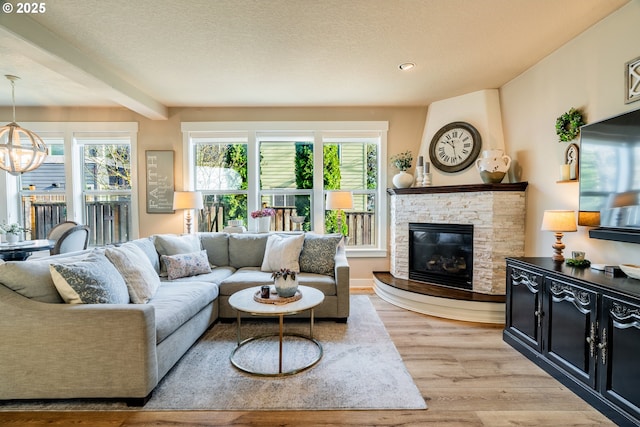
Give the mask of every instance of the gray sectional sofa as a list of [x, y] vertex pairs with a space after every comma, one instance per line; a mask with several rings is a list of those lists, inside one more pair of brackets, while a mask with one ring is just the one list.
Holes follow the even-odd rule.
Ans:
[[[198, 233], [196, 242], [206, 253], [211, 271], [170, 280], [161, 263], [162, 255], [178, 259], [185, 250], [182, 239], [189, 240], [195, 236], [159, 235], [127, 242], [123, 247], [134, 245], [146, 255], [154, 273], [161, 277], [159, 285], [145, 303], [91, 304], [66, 304], [52, 279], [51, 265], [74, 266], [91, 256], [99, 256], [110, 248], [101, 248], [20, 262], [0, 263], [0, 399], [116, 398], [127, 400], [129, 404], [144, 404], [158, 383], [182, 356], [217, 319], [236, 319], [236, 312], [228, 304], [229, 295], [241, 289], [272, 283], [270, 271], [262, 271], [269, 234]], [[299, 257], [299, 284], [317, 288], [325, 294], [324, 302], [314, 310], [316, 317], [346, 321], [349, 314], [349, 268], [344, 249], [338, 237], [306, 234]]]

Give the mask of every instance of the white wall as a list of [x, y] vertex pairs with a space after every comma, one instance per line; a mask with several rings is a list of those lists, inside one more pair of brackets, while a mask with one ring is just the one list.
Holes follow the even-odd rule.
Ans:
[[[482, 149], [504, 149], [503, 131], [500, 107], [499, 93], [497, 89], [487, 89], [435, 102], [430, 105], [425, 123], [421, 145], [418, 154], [424, 157], [425, 161], [429, 161], [429, 148], [431, 140], [440, 128], [454, 121], [464, 121], [475, 127], [479, 132], [482, 138]], [[471, 166], [465, 170], [455, 173], [444, 173], [432, 167], [432, 185], [441, 185], [477, 184], [483, 183], [475, 166]], [[506, 177], [503, 182], [508, 182]]]
[[[627, 111], [640, 108], [640, 102], [624, 104], [624, 63], [640, 55], [640, 0], [632, 0], [629, 4], [595, 25], [504, 86], [500, 90], [504, 132], [507, 152], [517, 163], [516, 167], [522, 181], [528, 181], [525, 255], [530, 256], [551, 256], [552, 233], [539, 231], [544, 209], [578, 209], [578, 183], [557, 183], [559, 170], [568, 142], [559, 143], [555, 131], [555, 119], [572, 107], [581, 108], [585, 113], [588, 124]], [[587, 227], [578, 227], [578, 233], [565, 233], [565, 254], [573, 250], [585, 250], [591, 262], [614, 264], [625, 263], [640, 263], [640, 245], [590, 239]]]

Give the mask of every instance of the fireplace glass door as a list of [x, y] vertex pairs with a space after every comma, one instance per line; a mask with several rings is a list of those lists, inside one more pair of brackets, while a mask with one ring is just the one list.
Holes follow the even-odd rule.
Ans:
[[413, 280], [465, 289], [472, 289], [473, 258], [473, 225], [461, 224], [441, 224], [409, 223], [409, 279]]

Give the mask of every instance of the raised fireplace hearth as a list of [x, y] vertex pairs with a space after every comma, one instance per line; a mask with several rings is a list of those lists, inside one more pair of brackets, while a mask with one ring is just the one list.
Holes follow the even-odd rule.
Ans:
[[[472, 295], [505, 296], [506, 266], [505, 257], [524, 257], [525, 219], [525, 192], [528, 182], [501, 184], [481, 184], [446, 186], [418, 187], [403, 189], [389, 189], [390, 199], [390, 274], [398, 283], [411, 282], [409, 286], [395, 286], [393, 280], [386, 284], [374, 277], [374, 289], [380, 297], [399, 306], [423, 313], [463, 320], [494, 323], [504, 323], [504, 304], [477, 299]], [[453, 278], [448, 278], [445, 284], [431, 278], [417, 277], [410, 267], [410, 262], [414, 249], [410, 249], [410, 224], [466, 225], [472, 228], [472, 253], [470, 262], [458, 260], [456, 265], [447, 268], [460, 271], [463, 265], [469, 270], [468, 277], [463, 279], [465, 287], [455, 288]], [[448, 289], [463, 289], [468, 293], [465, 301], [435, 295], [430, 291], [418, 291], [420, 283], [427, 283], [429, 287], [438, 286]]]

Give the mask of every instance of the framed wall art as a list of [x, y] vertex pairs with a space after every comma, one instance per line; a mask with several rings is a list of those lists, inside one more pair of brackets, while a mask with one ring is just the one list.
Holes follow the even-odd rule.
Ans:
[[625, 103], [630, 103], [636, 101], [640, 99], [640, 56], [630, 61], [625, 64]]
[[171, 150], [149, 150], [145, 152], [146, 156], [146, 212], [151, 214], [156, 213], [173, 213], [174, 173], [174, 152]]

